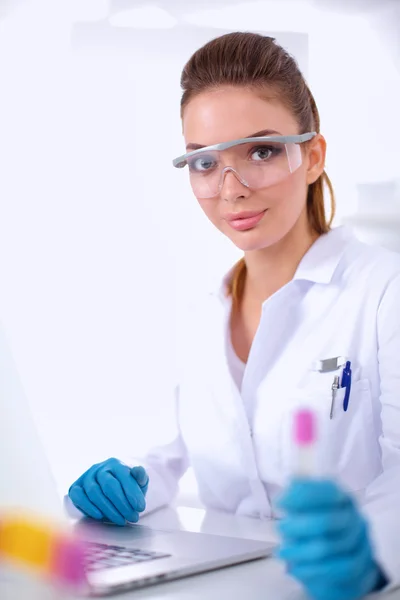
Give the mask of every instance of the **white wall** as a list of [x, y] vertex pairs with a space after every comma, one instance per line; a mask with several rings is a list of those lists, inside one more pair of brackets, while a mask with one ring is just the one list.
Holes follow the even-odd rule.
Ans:
[[[8, 56], [2, 65], [0, 164], [0, 315], [10, 336], [21, 375], [61, 489], [93, 462], [113, 455], [140, 454], [164, 435], [173, 380], [173, 349], [176, 326], [186, 300], [228, 268], [239, 254], [209, 226], [195, 202], [184, 174], [171, 168], [171, 159], [182, 151], [179, 116], [179, 72], [190, 54], [205, 41], [225, 30], [180, 24], [176, 30], [141, 31], [111, 28], [102, 13], [82, 24], [83, 8], [95, 5], [81, 0], [77, 24], [77, 3], [64, 4], [45, 0], [20, 4], [0, 24], [0, 56]], [[261, 13], [261, 3], [254, 4], [252, 29], [259, 29], [260, 22], [271, 23], [268, 30], [293, 52], [308, 75], [321, 109], [323, 127], [330, 143], [329, 166], [339, 193], [339, 217], [353, 212], [356, 206], [355, 185], [379, 169], [379, 177], [392, 176], [397, 167], [397, 146], [388, 130], [398, 137], [395, 106], [399, 105], [398, 84], [390, 70], [375, 66], [373, 84], [369, 78], [371, 57], [382, 51], [376, 38], [372, 47], [368, 27], [355, 19], [352, 24], [336, 15], [343, 45], [338, 49], [336, 32], [328, 33], [329, 20], [324, 12], [312, 21], [291, 20], [283, 34], [279, 11]], [[241, 29], [239, 21], [226, 24], [226, 28]], [[352, 60], [343, 44], [351, 44]]]

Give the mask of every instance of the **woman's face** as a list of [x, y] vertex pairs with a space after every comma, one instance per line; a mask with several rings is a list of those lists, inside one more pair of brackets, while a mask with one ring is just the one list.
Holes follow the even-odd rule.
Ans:
[[[308, 185], [317, 179], [324, 169], [325, 142], [322, 136], [316, 136], [308, 145], [307, 149], [302, 148], [302, 165], [278, 183], [262, 189], [253, 190], [242, 184], [232, 171], [227, 171], [224, 176], [222, 187], [218, 195], [212, 198], [198, 200], [208, 219], [239, 248], [244, 251], [258, 250], [271, 246], [284, 238], [296, 227], [308, 227], [306, 213], [306, 201]], [[195, 144], [206, 146], [251, 136], [260, 131], [273, 130], [279, 135], [295, 135], [299, 133], [298, 124], [289, 110], [277, 100], [267, 100], [260, 97], [254, 91], [230, 87], [202, 93], [192, 99], [184, 109], [183, 120], [183, 131], [186, 145]], [[255, 214], [254, 218], [241, 223], [234, 217], [243, 212]], [[230, 161], [229, 151], [225, 151], [227, 162], [226, 166], [236, 167]]]

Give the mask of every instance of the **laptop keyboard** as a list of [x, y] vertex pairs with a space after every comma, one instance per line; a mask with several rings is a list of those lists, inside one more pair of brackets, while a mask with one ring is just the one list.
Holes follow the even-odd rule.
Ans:
[[103, 570], [103, 569], [120, 567], [170, 557], [171, 555], [164, 553], [136, 549], [113, 545], [109, 545], [92, 542], [86, 545], [86, 554], [85, 558], [87, 571]]

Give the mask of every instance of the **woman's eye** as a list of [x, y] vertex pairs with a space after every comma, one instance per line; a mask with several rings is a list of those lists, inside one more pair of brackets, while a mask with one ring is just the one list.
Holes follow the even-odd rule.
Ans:
[[189, 166], [190, 170], [199, 172], [202, 171], [207, 171], [214, 167], [215, 163], [214, 159], [212, 157], [208, 157], [204, 156], [206, 157], [200, 157], [191, 161], [190, 160]]
[[268, 146], [261, 146], [263, 147], [258, 147], [253, 149], [250, 154], [251, 160], [258, 161], [264, 161], [269, 159], [273, 156], [279, 153], [281, 151], [277, 148]]

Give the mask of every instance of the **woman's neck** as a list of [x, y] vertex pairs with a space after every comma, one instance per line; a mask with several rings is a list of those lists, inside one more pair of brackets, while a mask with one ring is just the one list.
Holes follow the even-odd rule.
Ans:
[[308, 227], [301, 226], [299, 222], [292, 231], [278, 243], [270, 247], [260, 250], [245, 253], [245, 259], [247, 270], [244, 292], [245, 299], [251, 303], [261, 304], [268, 298], [294, 278], [296, 271], [303, 257], [319, 236]]

